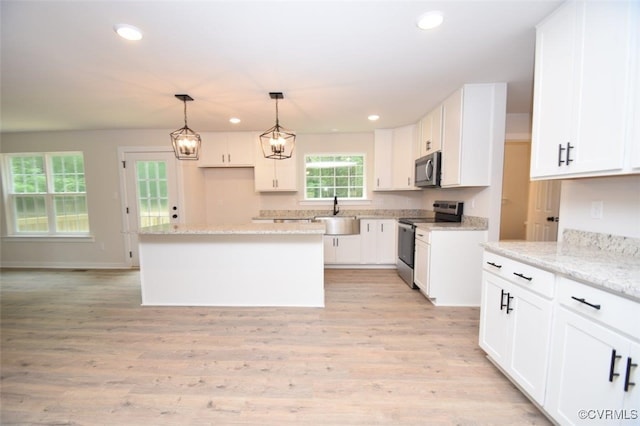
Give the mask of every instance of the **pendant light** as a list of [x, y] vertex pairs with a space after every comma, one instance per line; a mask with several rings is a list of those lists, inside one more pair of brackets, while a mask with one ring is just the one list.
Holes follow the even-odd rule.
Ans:
[[184, 105], [184, 127], [175, 131], [170, 134], [175, 155], [180, 160], [197, 160], [199, 157], [201, 142], [201, 138], [199, 134], [190, 129], [187, 125], [187, 112], [186, 101], [193, 101], [192, 97], [186, 94], [176, 94], [175, 97], [183, 101]]
[[265, 158], [280, 160], [291, 158], [294, 151], [296, 134], [284, 128], [279, 125], [278, 108], [278, 99], [283, 99], [284, 97], [282, 92], [270, 92], [269, 95], [271, 99], [275, 99], [276, 103], [276, 123], [277, 124], [260, 135], [261, 147]]

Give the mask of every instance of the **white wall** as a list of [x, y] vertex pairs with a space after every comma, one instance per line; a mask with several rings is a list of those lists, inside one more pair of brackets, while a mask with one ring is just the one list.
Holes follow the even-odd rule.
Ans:
[[[83, 268], [92, 267], [115, 268], [128, 266], [122, 219], [122, 206], [119, 175], [121, 166], [117, 148], [127, 146], [166, 146], [170, 149], [169, 130], [151, 130], [131, 131], [112, 131], [37, 132], [31, 133], [2, 133], [2, 153], [23, 152], [66, 151], [74, 150], [83, 151], [85, 161], [89, 216], [92, 240], [29, 240], [14, 238], [7, 239], [7, 226], [4, 220], [0, 221], [0, 229], [3, 236], [0, 257], [2, 266], [47, 267], [66, 267]], [[181, 173], [188, 182], [195, 182], [193, 196], [185, 200], [187, 217], [198, 214], [194, 210], [193, 200], [201, 196], [197, 175], [200, 171], [191, 163], [181, 162]], [[4, 219], [4, 197], [0, 201], [1, 214]]]
[[[561, 239], [563, 230], [567, 228], [634, 238], [640, 238], [640, 175], [629, 176], [567, 180], [562, 182], [561, 195], [559, 230], [559, 239]], [[592, 205], [594, 203], [602, 202], [602, 218], [592, 218]]]

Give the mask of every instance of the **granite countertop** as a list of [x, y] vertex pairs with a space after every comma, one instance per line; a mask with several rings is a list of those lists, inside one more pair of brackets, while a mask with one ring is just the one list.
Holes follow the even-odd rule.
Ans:
[[321, 223], [248, 223], [250, 224], [230, 225], [162, 225], [143, 228], [138, 233], [142, 235], [259, 235], [294, 234], [301, 235], [318, 234], [323, 235], [325, 232], [325, 225]]
[[596, 248], [562, 243], [548, 242], [502, 241], [500, 242], [488, 242], [482, 244], [487, 250], [523, 262], [572, 278], [631, 299], [640, 302], [640, 257], [628, 255]]
[[427, 231], [440, 231], [444, 230], [449, 231], [487, 231], [487, 226], [483, 224], [463, 222], [459, 223], [441, 222], [436, 223], [420, 223], [416, 224], [417, 229], [421, 229]]

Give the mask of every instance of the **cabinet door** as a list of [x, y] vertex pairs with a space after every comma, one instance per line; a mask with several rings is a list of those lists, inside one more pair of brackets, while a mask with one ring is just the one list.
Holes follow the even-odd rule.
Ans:
[[[576, 424], [582, 421], [579, 417], [580, 410], [594, 410], [598, 409], [621, 410], [623, 401], [622, 388], [624, 373], [623, 368], [626, 360], [622, 357], [628, 347], [628, 341], [612, 331], [597, 324], [562, 307], [558, 307], [554, 324], [553, 350], [551, 354], [548, 387], [545, 408], [560, 424]], [[598, 424], [618, 424], [619, 420], [614, 422], [604, 423], [602, 418], [598, 418]]]
[[532, 158], [531, 177], [546, 177], [576, 175], [583, 176], [619, 173], [624, 165], [624, 149], [627, 135], [625, 126], [631, 104], [629, 93], [632, 66], [631, 53], [634, 35], [631, 23], [633, 2], [568, 2], [538, 27], [536, 53]]
[[267, 159], [263, 156], [261, 148], [256, 142], [255, 156], [254, 181], [255, 191], [260, 192], [297, 191], [297, 162], [295, 152], [290, 159], [282, 160]]
[[377, 251], [377, 220], [361, 219], [360, 223], [361, 249], [361, 262], [364, 264], [374, 264], [378, 262]]
[[575, 2], [567, 2], [537, 28], [536, 37], [536, 52], [532, 136], [531, 167], [531, 177], [537, 177], [554, 175], [560, 172], [559, 154], [564, 155], [564, 152], [559, 152], [559, 147], [565, 147], [571, 136], [571, 113], [575, 87], [572, 83], [574, 70], [577, 23], [576, 10], [577, 6]]
[[342, 264], [358, 264], [361, 260], [361, 244], [360, 235], [342, 235], [334, 237], [336, 238], [335, 263]]
[[519, 289], [513, 286], [510, 291], [512, 297], [509, 307], [513, 309], [508, 315], [514, 315], [511, 319], [510, 355], [508, 371], [516, 382], [539, 404], [543, 404], [544, 400], [550, 341], [552, 310], [552, 302], [527, 291]]
[[575, 153], [569, 153], [573, 162], [567, 168], [573, 173], [621, 170], [624, 160], [625, 124], [629, 101], [631, 38], [630, 17], [631, 1], [619, 2], [596, 2], [582, 2], [578, 7], [582, 9], [584, 26], [581, 34], [582, 44], [580, 74], [575, 82], [580, 85], [576, 92], [580, 93], [580, 98], [573, 98], [577, 105], [573, 108], [574, 114], [571, 121], [576, 124], [576, 130], [572, 138], [575, 142]]
[[505, 369], [507, 365], [508, 353], [510, 346], [508, 340], [508, 318], [506, 314], [506, 297], [510, 284], [504, 280], [488, 272], [483, 272], [482, 285], [480, 327], [480, 347], [497, 363]]
[[428, 275], [429, 265], [429, 245], [425, 242], [416, 239], [415, 245], [414, 268], [414, 283], [427, 298], [429, 294], [429, 279]]
[[227, 132], [227, 161], [228, 165], [239, 166], [255, 166], [254, 156], [255, 151], [254, 147], [257, 142], [257, 136], [251, 132]]
[[297, 162], [295, 154], [290, 159], [285, 160], [279, 160], [275, 166], [275, 175], [276, 191], [297, 191]]
[[393, 161], [393, 129], [381, 129], [375, 130], [374, 139], [374, 190], [388, 190], [393, 189], [392, 175]]
[[462, 103], [463, 89], [460, 89], [444, 101], [442, 111], [442, 129], [442, 156], [441, 179], [441, 186], [459, 185], [461, 181], [461, 173], [460, 169], [462, 114]]
[[432, 153], [441, 149], [442, 125], [442, 105], [440, 105], [425, 116], [420, 122], [420, 128], [419, 151], [417, 157], [421, 157]]
[[407, 189], [419, 189], [414, 186], [415, 160], [415, 156], [417, 141], [417, 125], [414, 124], [397, 128], [393, 130], [393, 187], [400, 190]]
[[211, 133], [202, 136], [202, 151], [198, 163], [199, 167], [224, 167], [228, 166], [227, 151], [227, 138], [226, 133]]
[[325, 235], [323, 240], [324, 246], [324, 264], [336, 264], [336, 236], [326, 236]]
[[377, 263], [382, 264], [396, 264], [397, 260], [397, 241], [396, 220], [378, 220], [376, 224], [376, 251]]

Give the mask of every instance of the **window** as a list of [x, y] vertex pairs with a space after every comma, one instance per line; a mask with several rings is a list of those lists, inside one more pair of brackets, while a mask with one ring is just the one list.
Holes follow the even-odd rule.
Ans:
[[345, 199], [364, 199], [366, 194], [364, 170], [364, 154], [319, 155], [310, 154], [305, 156], [305, 199], [330, 199], [336, 196]]
[[78, 152], [65, 152], [63, 153], [44, 153], [10, 154], [6, 155], [5, 174], [7, 193], [7, 201], [6, 205], [10, 232], [15, 235], [55, 235], [88, 234], [89, 228], [83, 154]]

